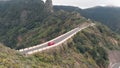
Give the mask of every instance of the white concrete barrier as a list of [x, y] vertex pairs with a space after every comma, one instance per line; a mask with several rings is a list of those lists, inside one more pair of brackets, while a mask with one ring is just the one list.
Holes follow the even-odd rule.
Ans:
[[[84, 29], [90, 26], [93, 26], [93, 24], [91, 25], [89, 25], [80, 29], [80, 30], [74, 33], [65, 39], [58, 43], [52, 46], [50, 46], [40, 49], [28, 52], [27, 54], [30, 54], [28, 55], [38, 52], [45, 50], [48, 50], [49, 49], [57, 46], [68, 40], [70, 38], [83, 29]], [[60, 38], [59, 36], [58, 38]], [[64, 33], [64, 35], [65, 35], [65, 34]], [[63, 35], [62, 34], [62, 36], [63, 36]]]
[[36, 50], [27, 52], [26, 54], [30, 55], [31, 54], [45, 50], [52, 48], [59, 45], [63, 43], [73, 36], [80, 31], [90, 26], [94, 26], [96, 24], [93, 23], [86, 26], [87, 27], [80, 28], [76, 28], [58, 37], [54, 39], [39, 45], [27, 48], [18, 50], [21, 52], [31, 49], [39, 47], [48, 43], [49, 42], [53, 41], [63, 36], [68, 33], [73, 31], [77, 29], [80, 29], [65, 39], [60, 42], [55, 44], [52, 46], [50, 46]]
[[56, 38], [46, 42], [38, 45], [26, 48], [18, 50], [20, 51], [20, 52], [29, 50], [30, 49], [36, 48], [42, 46], [46, 44], [49, 44], [47, 43], [55, 40], [65, 35], [66, 34], [75, 30], [79, 28], [76, 28], [66, 33], [61, 35]]

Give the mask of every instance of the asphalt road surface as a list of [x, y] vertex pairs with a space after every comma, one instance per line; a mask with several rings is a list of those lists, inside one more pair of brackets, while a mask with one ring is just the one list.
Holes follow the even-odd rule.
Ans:
[[[55, 44], [56, 44], [60, 42], [65, 39], [71, 35], [76, 32], [80, 32], [78, 31], [84, 28], [84, 27], [88, 27], [88, 23], [87, 25], [83, 25], [77, 28], [76, 28], [73, 30], [69, 32], [58, 38], [53, 41]], [[23, 51], [20, 52], [23, 54], [27, 54], [29, 52], [40, 49], [47, 47], [49, 47], [47, 42], [46, 44], [45, 44], [41, 46], [30, 49]]]

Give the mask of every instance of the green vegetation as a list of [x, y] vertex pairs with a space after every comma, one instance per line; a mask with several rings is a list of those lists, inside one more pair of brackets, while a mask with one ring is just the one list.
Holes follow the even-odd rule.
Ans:
[[120, 24], [119, 21], [120, 23], [120, 17], [119, 19], [120, 15], [119, 11], [120, 13], [120, 7], [112, 7], [106, 6], [108, 7], [102, 7], [98, 6], [98, 7], [89, 8], [82, 11], [82, 15], [87, 18], [89, 18], [100, 22], [106, 25], [111, 28], [114, 32], [120, 33], [120, 26], [119, 28]]
[[4, 9], [2, 9], [0, 13], [0, 42], [5, 44], [7, 46], [16, 49], [24, 48], [27, 47], [42, 43], [49, 40], [54, 38], [76, 27], [80, 24], [86, 21], [86, 19], [80, 16], [78, 13], [74, 12], [71, 13], [63, 11], [53, 12], [55, 13], [49, 13], [47, 8], [49, 8], [50, 7], [46, 7], [44, 3], [40, 0], [25, 0], [27, 1], [21, 0], [12, 0], [9, 2], [10, 1], [4, 2], [6, 3], [2, 6], [6, 8]]
[[85, 9], [81, 9], [77, 7], [67, 6], [54, 6], [55, 11], [64, 10], [69, 12], [73, 12], [74, 11], [78, 12], [83, 16], [87, 18], [89, 18], [93, 20], [98, 21], [106, 25], [110, 28], [115, 32], [120, 34], [120, 28], [119, 25], [120, 27], [119, 21], [120, 23], [120, 17], [119, 19], [120, 15], [120, 12], [119, 14], [120, 10], [120, 7], [108, 7], [110, 6], [103, 7], [99, 6], [91, 8]]
[[22, 0], [12, 0], [8, 1], [4, 1], [6, 2], [0, 4], [1, 5], [0, 8], [1, 9], [0, 12], [0, 42], [3, 43], [9, 47], [14, 48], [18, 48], [15, 46], [19, 46], [17, 45], [19, 41], [18, 40], [19, 37], [19, 40], [22, 35], [30, 30], [32, 30], [34, 28], [39, 27], [36, 25], [40, 25], [44, 18], [46, 18], [48, 15], [49, 14], [45, 8], [45, 6], [43, 2], [44, 1], [38, 0], [24, 0], [26, 1]]
[[[44, 53], [38, 53], [30, 56], [24, 57], [26, 56], [21, 55], [13, 50], [12, 50], [1, 45], [0, 46], [1, 48], [0, 49], [1, 53], [0, 51], [0, 67], [3, 68], [10, 68], [8, 67], [17, 68], [27, 68], [25, 67], [34, 68], [51, 68], [55, 67], [60, 68], [72, 67], [73, 68], [77, 67], [84, 68], [88, 68], [92, 66], [93, 67], [98, 68], [98, 67], [95, 63], [95, 61], [91, 58], [90, 57], [88, 61], [86, 58], [85, 59], [83, 55], [78, 52], [76, 52], [72, 49], [73, 47], [71, 48], [62, 46], [64, 47], [60, 48], [62, 49], [61, 52], [57, 49], [56, 50], [58, 51], [55, 51], [51, 52], [53, 51], [46, 53], [48, 52]], [[65, 48], [67, 49], [64, 49]]]
[[[11, 49], [10, 48], [19, 49], [22, 48], [28, 47], [45, 42], [54, 38], [80, 25], [86, 23], [84, 22], [92, 23], [92, 21], [88, 20], [80, 15], [79, 13], [75, 12], [70, 11], [70, 9], [65, 9], [71, 12], [63, 11], [63, 10], [52, 12], [54, 13], [52, 13], [48, 11], [52, 11], [52, 7], [46, 6], [42, 0], [11, 0], [9, 1], [1, 1], [0, 4], [0, 42], [11, 48], [6, 47], [1, 44], [0, 45], [0, 68], [78, 68], [76, 67], [83, 68], [107, 68], [107, 67], [109, 63], [107, 52], [109, 50], [120, 50], [120, 36], [114, 33], [108, 28], [107, 27], [96, 22], [93, 22], [97, 24], [96, 25], [80, 32], [69, 40], [68, 41], [67, 43], [63, 44], [62, 45], [51, 49], [42, 53], [37, 53], [33, 55], [25, 56], [16, 51]], [[77, 11], [81, 11], [82, 10], [77, 10], [79, 8], [76, 8]], [[74, 7], [71, 8], [74, 9]]]
[[[112, 49], [113, 50], [120, 49], [119, 43], [120, 39], [117, 35], [111, 32], [107, 27], [100, 24], [97, 24], [96, 26], [88, 28], [79, 33], [69, 40], [67, 44], [64, 44], [61, 46], [56, 47], [42, 53], [37, 53], [33, 55], [26, 56], [26, 57], [20, 54], [14, 50], [12, 50], [9, 48], [3, 47], [5, 46], [0, 45], [0, 67], [5, 68], [11, 67], [16, 68], [27, 68], [25, 67], [34, 68], [51, 68], [55, 67], [60, 68], [67, 68], [65, 67], [72, 68], [70, 67], [75, 68], [75, 67], [84, 68], [91, 68], [89, 67], [96, 68], [107, 68], [107, 67], [109, 63], [107, 52], [107, 51]], [[114, 41], [112, 40], [110, 39], [114, 39]], [[112, 45], [108, 45], [108, 43], [110, 44]], [[108, 32], [110, 33], [107, 33]]]
[[86, 29], [83, 31], [79, 33], [75, 36], [74, 41], [75, 45], [80, 53], [82, 53], [85, 57], [89, 57], [90, 56], [95, 60], [96, 64], [100, 66], [100, 68], [104, 68], [103, 67], [107, 68], [107, 67], [109, 63], [107, 52], [109, 50], [120, 50], [120, 44], [119, 46], [120, 42], [120, 37], [116, 37], [118, 36], [107, 28], [107, 27], [100, 24], [96, 24], [96, 27], [91, 27], [90, 29]]

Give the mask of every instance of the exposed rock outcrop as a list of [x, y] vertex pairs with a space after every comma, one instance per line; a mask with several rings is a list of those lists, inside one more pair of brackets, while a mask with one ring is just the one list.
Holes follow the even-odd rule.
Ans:
[[50, 11], [50, 13], [54, 12], [53, 9], [53, 7], [52, 0], [46, 0], [45, 5], [49, 13]]

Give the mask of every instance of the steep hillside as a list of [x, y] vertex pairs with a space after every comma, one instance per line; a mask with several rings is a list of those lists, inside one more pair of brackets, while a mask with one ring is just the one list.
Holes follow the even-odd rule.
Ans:
[[73, 13], [69, 13], [64, 11], [60, 11], [56, 12], [50, 16], [49, 16], [45, 19], [43, 24], [39, 25], [35, 28], [32, 29], [32, 30], [25, 33], [24, 32], [24, 36], [23, 34], [21, 38], [23, 40], [21, 41], [17, 44], [22, 45], [19, 47], [26, 47], [31, 46], [45, 42], [54, 38], [62, 34], [63, 34], [68, 31], [87, 21], [87, 19], [84, 19], [86, 18], [80, 16], [78, 13], [74, 13], [73, 11]]
[[0, 42], [1, 42], [12, 48], [15, 48], [18, 41], [17, 38], [17, 36], [21, 35], [36, 27], [36, 25], [37, 25], [41, 24], [44, 18], [48, 16], [49, 12], [47, 12], [47, 8], [46, 10], [45, 5], [43, 1], [41, 0], [11, 0], [9, 1], [4, 1], [4, 3], [0, 3]]
[[83, 10], [78, 7], [68, 6], [60, 6], [54, 5], [53, 9], [54, 7], [54, 11], [64, 10], [70, 12], [76, 11], [79, 12]]
[[[41, 0], [12, 0], [8, 1], [3, 1], [3, 3], [0, 3], [0, 42], [11, 48], [5, 47], [4, 45], [0, 44], [0, 68], [55, 68], [103, 68], [107, 68], [109, 63], [109, 61], [107, 51], [112, 50], [120, 50], [120, 36], [111, 31], [110, 29], [105, 26], [87, 19], [86, 18], [81, 16], [79, 13], [70, 11], [69, 9], [66, 9], [66, 11], [62, 10], [58, 11], [58, 10], [53, 11], [52, 8], [51, 0], [48, 0], [46, 4]], [[34, 55], [25, 56], [16, 51], [9, 48], [19, 49], [22, 48], [28, 47], [45, 42], [54, 38], [84, 23], [85, 22], [92, 23], [92, 22], [97, 24], [93, 27], [88, 28], [80, 32], [65, 43], [62, 45], [51, 49], [44, 52], [34, 54]], [[81, 10], [77, 8], [74, 10], [80, 11], [82, 11]]]
[[110, 28], [115, 32], [120, 33], [120, 26], [119, 28], [120, 24], [119, 21], [120, 23], [120, 12], [119, 14], [120, 10], [120, 7], [108, 7], [110, 6], [103, 7], [99, 6], [91, 8], [85, 9], [81, 9], [77, 7], [67, 6], [54, 6], [54, 8], [56, 11], [60, 10], [64, 10], [69, 12], [73, 12], [74, 11], [78, 12], [83, 16], [87, 18], [89, 18], [93, 20], [98, 21], [106, 25]]
[[65, 43], [61, 46], [56, 47], [49, 50], [45, 51], [41, 53], [36, 53], [36, 54], [25, 57], [26, 56], [21, 55], [17, 52], [14, 50], [9, 49], [11, 48], [7, 48], [1, 45], [0, 46], [0, 67], [5, 68], [11, 67], [14, 68], [27, 68], [25, 67], [32, 68], [44, 68], [42, 67], [46, 68], [50, 67], [51, 68], [55, 67], [60, 68], [91, 68], [89, 67], [96, 68], [107, 68], [109, 63], [107, 52], [109, 50], [115, 50], [120, 49], [120, 37], [109, 30], [107, 27], [100, 24], [97, 24], [96, 26], [86, 29], [79, 33], [69, 40], [68, 39], [68, 43]]
[[26, 65], [23, 63], [26, 63], [22, 60], [23, 56], [16, 52], [16, 51], [4, 46], [1, 44], [0, 45], [0, 68], [10, 68], [8, 67], [16, 68], [20, 68], [20, 65], [22, 67]]
[[75, 45], [79, 52], [83, 54], [84, 56], [84, 57], [88, 58], [88, 59], [92, 57], [96, 63], [100, 68], [107, 68], [107, 67], [109, 63], [107, 52], [107, 51], [112, 50], [118, 50], [119, 52], [120, 48], [120, 36], [119, 36], [115, 34], [105, 26], [101, 25], [102, 24], [98, 24], [94, 27], [92, 27], [83, 31], [79, 33], [75, 36], [74, 41]]
[[[0, 42], [3, 43], [9, 47], [16, 49], [18, 49], [31, 46], [42, 43], [49, 40], [54, 38], [76, 27], [80, 24], [86, 21], [87, 20], [78, 13], [74, 12], [71, 12], [71, 13], [64, 11], [50, 12], [53, 9], [48, 8], [50, 7], [45, 5], [47, 4], [42, 3], [44, 2], [40, 0], [13, 0], [5, 2], [5, 5], [1, 6], [2, 7], [1, 9], [2, 9], [0, 13], [1, 13], [0, 18]], [[48, 2], [47, 5], [49, 5], [49, 1], [46, 2]], [[5, 7], [4, 10], [3, 7], [4, 7]]]
[[119, 14], [120, 10], [120, 7], [111, 7], [107, 6], [109, 7], [95, 7], [86, 9], [82, 11], [82, 15], [88, 18], [90, 18], [94, 20], [98, 21], [108, 26], [114, 31], [118, 33], [120, 33], [120, 26], [119, 28], [120, 24], [120, 12]]
[[47, 57], [47, 56], [42, 54], [41, 56], [37, 57], [37, 55], [35, 56], [26, 57], [20, 54], [14, 50], [11, 49], [6, 47], [1, 44], [0, 45], [0, 68], [39, 68], [43, 67], [48, 68], [48, 67], [57, 66], [53, 64], [51, 66], [51, 62], [49, 62], [53, 59], [49, 59], [52, 57]]

